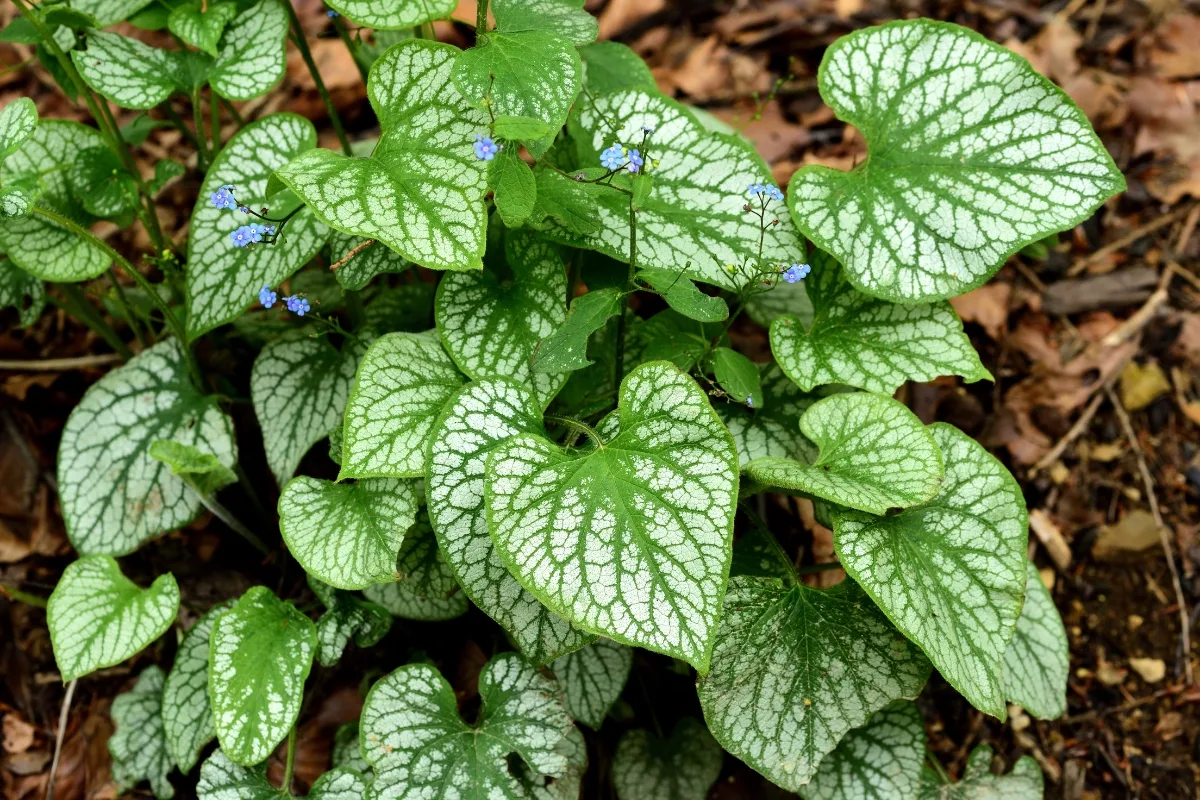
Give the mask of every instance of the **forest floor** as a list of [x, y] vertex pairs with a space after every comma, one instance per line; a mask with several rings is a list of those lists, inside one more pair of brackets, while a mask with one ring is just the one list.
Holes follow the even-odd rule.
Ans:
[[[1022, 484], [1031, 517], [1030, 551], [1066, 622], [1072, 652], [1066, 717], [1052, 722], [1035, 721], [1018, 710], [1004, 723], [978, 713], [936, 676], [921, 698], [932, 750], [950, 774], [957, 775], [974, 745], [991, 744], [1000, 769], [1027, 753], [1043, 765], [1050, 798], [1195, 798], [1200, 781], [1200, 683], [1187, 677], [1200, 669], [1195, 634], [1186, 653], [1183, 632], [1200, 618], [1200, 103], [1200, 6], [1176, 0], [1059, 0], [1039, 6], [1025, 0], [678, 0], [589, 0], [604, 38], [627, 42], [649, 62], [663, 91], [717, 114], [755, 142], [782, 186], [798, 167], [815, 163], [847, 168], [866, 154], [861, 135], [835, 119], [816, 91], [816, 73], [823, 51], [835, 38], [865, 25], [919, 15], [966, 25], [1022, 54], [1070, 93], [1087, 113], [1127, 178], [1128, 187], [1041, 259], [1015, 257], [989, 284], [953, 301], [996, 384], [947, 380], [905, 386], [901, 396], [925, 422], [949, 421], [977, 438], [1009, 466]], [[0, 361], [84, 358], [83, 366], [43, 369], [0, 367], [0, 584], [45, 597], [71, 558], [55, 496], [55, 451], [64, 421], [86, 388], [111, 366], [107, 347], [84, 327], [51, 309], [31, 329], [19, 329], [11, 310], [0, 317]], [[42, 610], [0, 592], [0, 712], [3, 716], [0, 794], [14, 800], [44, 796], [62, 699]], [[250, 551], [222, 540], [223, 528], [206, 517], [131, 557], [146, 575], [173, 569], [182, 587], [186, 616], [264, 579]], [[136, 670], [125, 664], [80, 683], [65, 731], [55, 793], [61, 798], [115, 798], [106, 746], [111, 698], [128, 687]], [[299, 738], [297, 776], [308, 783], [325, 769], [332, 730], [359, 713], [359, 678], [381, 667], [366, 659], [316, 673]], [[468, 695], [497, 633], [474, 611], [451, 624], [399, 623], [383, 646], [411, 650], [414, 641], [445, 665], [457, 689]], [[375, 125], [358, 72], [316, 1], [295, 3], [310, 34], [319, 67], [352, 134], [368, 136]], [[0, 44], [0, 105], [30, 95], [44, 117], [84, 118], [39, 66], [7, 70], [31, 57], [25, 46]], [[631, 686], [616, 714], [642, 713], [646, 704], [697, 714], [694, 690], [663, 658], [639, 655], [640, 686]], [[337, 144], [313, 83], [297, 58], [281, 87], [239, 109], [248, 119], [288, 109], [314, 119], [326, 144]], [[832, 559], [829, 535], [803, 506], [780, 506], [769, 513], [780, 534], [810, 543], [812, 562]], [[164, 228], [182, 239], [200, 180], [194, 169], [169, 188], [158, 204]], [[711, 798], [787, 798], [730, 756]], [[235, 410], [247, 471], [273, 485], [258, 450], [252, 409]], [[587, 797], [609, 797], [604, 772], [614, 739], [600, 736], [594, 746]], [[187, 152], [177, 131], [156, 129], [143, 148], [147, 161]], [[200, 357], [244, 387], [247, 365], [237, 352], [215, 350]], [[748, 323], [733, 330], [739, 347], [753, 357], [766, 355], [765, 332]], [[147, 250], [144, 233], [101, 231], [127, 253]], [[469, 46], [470, 26], [449, 21], [435, 26], [441, 40]], [[268, 578], [294, 590], [304, 579], [284, 566]], [[164, 657], [162, 641], [138, 658], [136, 667]], [[474, 21], [474, 2], [463, 0], [453, 19]], [[0, 24], [16, 12], [4, 4]]]

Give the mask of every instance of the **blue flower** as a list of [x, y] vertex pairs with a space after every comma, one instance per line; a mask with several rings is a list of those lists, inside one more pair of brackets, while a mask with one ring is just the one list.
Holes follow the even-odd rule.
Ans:
[[649, 135], [651, 135], [655, 132], [655, 128], [651, 126], [647, 125], [643, 125], [642, 128], [643, 132]]
[[751, 184], [747, 190], [747, 194], [751, 197], [757, 196], [765, 192], [767, 187], [762, 184]]
[[793, 284], [805, 278], [811, 272], [811, 268], [809, 264], [794, 264], [783, 271], [783, 277], [789, 284]]
[[746, 401], [746, 406], [749, 408], [754, 409], [755, 407], [752, 396], [747, 396]]
[[302, 317], [310, 310], [310, 304], [308, 300], [296, 295], [284, 298], [288, 310]]
[[625, 161], [626, 153], [625, 149], [620, 144], [614, 144], [600, 154], [600, 162], [603, 167], [607, 169], [612, 170], [620, 168]]
[[640, 153], [637, 149], [631, 149], [628, 154], [629, 163], [627, 167], [631, 173], [638, 173], [644, 164], [645, 163]]
[[234, 245], [238, 247], [246, 247], [253, 241], [251, 232], [248, 226], [243, 226], [230, 233], [230, 237]]
[[475, 154], [477, 159], [482, 160], [489, 161], [494, 159], [496, 153], [502, 149], [502, 146], [496, 144], [490, 137], [486, 137], [481, 134], [476, 136], [474, 147]]
[[250, 208], [244, 205], [239, 205], [237, 210], [243, 213], [248, 214], [250, 213]]
[[258, 294], [259, 301], [262, 306], [267, 309], [271, 308], [277, 299], [277, 293], [271, 290], [269, 286], [264, 286]]
[[784, 196], [781, 190], [775, 186], [769, 186], [764, 190], [770, 200], [781, 201], [784, 201]]
[[340, 16], [339, 12], [335, 10], [329, 9], [331, 10], [327, 10], [326, 15], [329, 19], [334, 19]]
[[232, 209], [236, 207], [236, 201], [233, 195], [231, 186], [223, 186], [209, 196], [214, 207], [219, 210]]

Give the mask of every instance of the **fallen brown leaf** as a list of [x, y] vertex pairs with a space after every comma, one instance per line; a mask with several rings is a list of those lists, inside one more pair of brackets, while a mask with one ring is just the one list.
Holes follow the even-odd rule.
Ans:
[[993, 282], [978, 288], [966, 294], [951, 298], [950, 302], [964, 322], [974, 322], [982, 326], [987, 333], [993, 340], [998, 341], [1002, 338], [1007, 327], [1007, 321], [1012, 290], [1011, 284], [1004, 282]]
[[1092, 554], [1095, 559], [1102, 561], [1120, 561], [1133, 554], [1141, 553], [1159, 544], [1160, 539], [1154, 518], [1149, 512], [1139, 509], [1129, 513], [1115, 525], [1103, 526], [1093, 546]]

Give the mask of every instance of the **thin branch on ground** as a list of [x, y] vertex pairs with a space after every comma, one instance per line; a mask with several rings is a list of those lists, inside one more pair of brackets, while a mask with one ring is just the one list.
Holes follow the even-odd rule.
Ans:
[[1076, 261], [1067, 272], [1068, 277], [1076, 276], [1095, 264], [1099, 263], [1109, 256], [1121, 250], [1145, 236], [1171, 224], [1187, 215], [1197, 203], [1182, 204], [1169, 213], [1138, 227], [1111, 243]]
[[53, 800], [54, 783], [61, 754], [70, 708], [78, 680], [73, 678], [67, 686], [66, 692], [61, 707], [53, 757], [47, 784], [46, 796], [47, 800]]
[[368, 239], [355, 247], [341, 259], [330, 265], [329, 270], [336, 270], [343, 266], [366, 249], [376, 243], [376, 239]]
[[103, 353], [93, 355], [69, 358], [17, 360], [0, 360], [0, 370], [19, 372], [51, 372], [58, 371], [62, 372], [101, 366], [123, 362], [124, 358], [116, 353]]

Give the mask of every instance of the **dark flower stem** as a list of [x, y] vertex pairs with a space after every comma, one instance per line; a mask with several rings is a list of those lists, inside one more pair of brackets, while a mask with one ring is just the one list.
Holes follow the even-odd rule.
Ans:
[[314, 81], [315, 86], [321, 96], [333, 126], [346, 156], [353, 156], [352, 148], [330, 95], [321, 77], [309, 47], [302, 27], [291, 1], [287, 0], [283, 4], [290, 16], [292, 29], [291, 39], [299, 51]]

